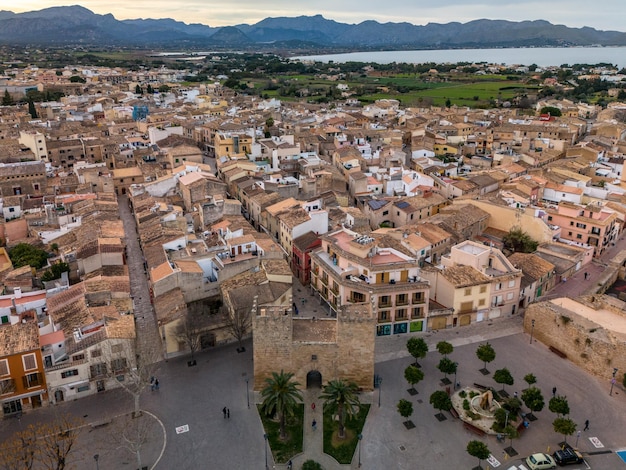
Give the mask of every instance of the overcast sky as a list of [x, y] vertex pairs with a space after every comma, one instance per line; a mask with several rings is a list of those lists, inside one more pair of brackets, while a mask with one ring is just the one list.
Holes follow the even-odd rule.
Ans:
[[601, 30], [614, 30], [626, 32], [625, 0], [530, 0], [318, 0], [314, 1], [308, 0], [147, 0], [0, 0], [0, 9], [18, 12], [38, 10], [49, 7], [79, 4], [99, 14], [111, 13], [118, 19], [151, 18], [171, 18], [188, 23], [200, 23], [212, 26], [224, 26], [244, 23], [253, 24], [267, 17], [311, 15], [322, 14], [325, 18], [344, 23], [359, 23], [366, 20], [375, 20], [381, 22], [407, 22], [418, 25], [433, 23], [466, 22], [477, 19], [501, 19], [514, 21], [544, 19], [554, 24], [561, 24], [571, 27], [589, 26]]

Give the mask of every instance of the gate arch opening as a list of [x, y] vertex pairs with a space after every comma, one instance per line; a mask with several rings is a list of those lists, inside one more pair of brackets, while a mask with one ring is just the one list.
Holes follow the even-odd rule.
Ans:
[[322, 388], [322, 376], [320, 372], [316, 370], [313, 370], [308, 373], [306, 377], [306, 387], [307, 389], [312, 388]]

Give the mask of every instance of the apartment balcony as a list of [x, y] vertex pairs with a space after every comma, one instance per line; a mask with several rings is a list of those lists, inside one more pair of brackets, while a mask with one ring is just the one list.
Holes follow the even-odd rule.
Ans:
[[333, 294], [338, 295], [339, 295], [339, 286], [333, 286], [329, 288], [331, 289], [330, 290]]
[[409, 303], [408, 299], [404, 300], [397, 300], [396, 303], [396, 307], [407, 306], [409, 305]]
[[390, 308], [392, 305], [391, 301], [384, 302], [380, 302], [379, 300], [378, 307], [379, 308]]

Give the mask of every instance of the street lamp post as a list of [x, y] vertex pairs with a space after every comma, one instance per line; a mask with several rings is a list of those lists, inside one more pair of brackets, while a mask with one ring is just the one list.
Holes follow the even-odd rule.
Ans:
[[381, 401], [382, 383], [382, 377], [379, 376], [378, 381], [379, 394], [378, 395], [378, 407], [382, 406], [381, 405]]
[[454, 382], [453, 389], [456, 390], [457, 388], [457, 374], [458, 362], [455, 362], [454, 365], [455, 366], [454, 373]]
[[358, 444], [359, 448], [358, 453], [358, 468], [361, 468], [361, 448], [362, 434], [358, 434], [357, 439], [358, 437]]
[[508, 424], [509, 411], [505, 409], [505, 424], [504, 428], [505, 430]]
[[99, 463], [98, 465], [99, 458], [99, 454], [95, 454], [93, 457], [96, 463], [96, 470], [99, 470]]
[[616, 374], [618, 370], [618, 368], [614, 368], [613, 370], [611, 382], [610, 395], [612, 395], [613, 387], [615, 385], [616, 381]]
[[268, 435], [266, 434], [264, 434], [265, 444], [265, 469], [268, 470], [268, 458], [267, 451], [268, 445], [267, 441], [268, 439]]
[[248, 409], [250, 408], [249, 391], [249, 379], [247, 378], [245, 379], [246, 385], [246, 389], [247, 401], [247, 405]]
[[533, 333], [535, 324], [535, 319], [531, 320], [531, 329], [530, 340], [530, 344], [532, 344], [533, 337]]

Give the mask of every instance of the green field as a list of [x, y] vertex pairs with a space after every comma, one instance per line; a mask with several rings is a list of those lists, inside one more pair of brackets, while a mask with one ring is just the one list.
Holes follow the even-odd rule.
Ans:
[[259, 92], [265, 96], [277, 98], [288, 101], [302, 98], [283, 93], [285, 88], [307, 89], [309, 93], [305, 98], [312, 101], [325, 96], [340, 83], [345, 83], [356, 93], [355, 97], [364, 103], [371, 103], [380, 99], [397, 99], [405, 106], [435, 105], [444, 106], [449, 99], [451, 105], [478, 107], [488, 107], [493, 105], [495, 100], [506, 101], [526, 93], [538, 91], [538, 87], [516, 81], [512, 81], [503, 76], [474, 76], [464, 75], [457, 77], [452, 81], [430, 81], [404, 74], [391, 76], [377, 77], [368, 76], [352, 77], [346, 80], [335, 81], [304, 75], [294, 75], [280, 76], [275, 83], [279, 89], [267, 89], [267, 84], [273, 79], [252, 79], [248, 81]]

